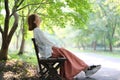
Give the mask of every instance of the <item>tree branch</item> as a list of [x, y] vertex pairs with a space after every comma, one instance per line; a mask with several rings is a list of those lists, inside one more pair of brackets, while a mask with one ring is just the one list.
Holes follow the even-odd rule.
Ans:
[[25, 0], [20, 0], [22, 1], [17, 5], [17, 9], [24, 1]]
[[8, 0], [6, 0], [4, 1], [6, 14], [4, 24], [4, 30], [3, 35], [4, 33], [4, 38], [6, 38], [8, 32], [9, 26], [9, 17], [10, 19], [9, 14], [10, 14], [9, 9]]
[[3, 35], [3, 31], [0, 24], [0, 31]]
[[28, 4], [16, 10], [18, 11], [27, 7], [28, 6], [33, 5], [37, 5], [41, 3], [36, 3], [38, 4]]
[[28, 7], [26, 6], [35, 5], [45, 4], [49, 4], [50, 3], [44, 2], [42, 3], [41, 1], [40, 3], [32, 4], [28, 4], [16, 10], [18, 11], [22, 9]]
[[10, 41], [12, 37], [18, 26], [19, 15], [18, 17], [18, 15], [15, 11], [13, 15], [14, 16], [14, 20], [15, 19], [12, 27], [8, 35], [8, 39], [10, 40], [7, 41]]
[[[18, 7], [25, 1], [23, 0], [21, 0], [20, 3], [19, 2], [19, 0], [16, 0], [14, 3], [14, 5], [12, 9], [12, 13], [11, 13], [10, 17], [16, 12]], [[19, 4], [17, 5], [18, 2]]]
[[[36, 12], [37, 10], [38, 9], [42, 6], [40, 5], [33, 11]], [[41, 3], [44, 1], [45, 0], [42, 0]]]

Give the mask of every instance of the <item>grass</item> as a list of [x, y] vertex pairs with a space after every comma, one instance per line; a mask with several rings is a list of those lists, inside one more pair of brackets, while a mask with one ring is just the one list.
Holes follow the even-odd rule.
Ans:
[[38, 64], [37, 63], [37, 59], [35, 55], [36, 54], [30, 53], [24, 53], [23, 55], [19, 55], [15, 52], [13, 53], [11, 53], [7, 56], [9, 56], [9, 59], [14, 59], [24, 61], [34, 65]]
[[[11, 52], [9, 55], [9, 59], [12, 59], [21, 60], [29, 63], [35, 65], [37, 64], [37, 59], [35, 54], [33, 53], [25, 53], [22, 55], [17, 55], [17, 52]], [[85, 53], [83, 52], [88, 53], [93, 53], [101, 55], [108, 56], [116, 58], [120, 58], [120, 52], [118, 51], [112, 51], [114, 52], [106, 51], [99, 51], [85, 50], [81, 50], [73, 48], [68, 48], [68, 50], [75, 52], [79, 53], [77, 52], [81, 53], [81, 52]]]
[[114, 51], [112, 52], [108, 51], [104, 51], [100, 50], [102, 51], [98, 50], [100, 51], [87, 50], [81, 50], [74, 48], [69, 48], [69, 50], [79, 53], [77, 52], [81, 53], [81, 52], [85, 53], [83, 52], [88, 53], [93, 53], [101, 55], [108, 56], [116, 58], [120, 58], [120, 52], [118, 51]]
[[120, 52], [114, 51], [113, 52], [107, 51], [91, 51], [91, 52], [102, 55], [107, 56], [113, 57], [116, 58], [120, 58]]

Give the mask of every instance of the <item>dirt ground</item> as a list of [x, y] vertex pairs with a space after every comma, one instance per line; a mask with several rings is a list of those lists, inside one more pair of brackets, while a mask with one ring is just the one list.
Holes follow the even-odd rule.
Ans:
[[32, 65], [31, 65], [28, 63], [22, 61], [16, 60], [9, 60], [7, 61], [1, 61], [0, 64], [0, 80], [39, 80], [38, 77], [37, 70], [36, 66]]

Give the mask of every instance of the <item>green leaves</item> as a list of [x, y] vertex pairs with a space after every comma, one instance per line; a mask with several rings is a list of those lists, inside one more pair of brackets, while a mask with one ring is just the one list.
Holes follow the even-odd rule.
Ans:
[[87, 23], [88, 15], [90, 10], [90, 6], [88, 1], [86, 0], [78, 0], [80, 1], [76, 0], [75, 1], [71, 0], [65, 0], [59, 1], [61, 0], [56, 0], [53, 2], [48, 4], [44, 4], [45, 8], [44, 6], [44, 12], [45, 12], [44, 14], [48, 16], [43, 16], [43, 20], [45, 25], [49, 25], [48, 24], [52, 26], [53, 24], [53, 26], [55, 25], [59, 27], [65, 27], [65, 25], [69, 24], [67, 23], [71, 23], [71, 25], [73, 25], [79, 28], [84, 25], [85, 25], [86, 21]]
[[73, 17], [75, 22], [75, 26], [77, 26], [79, 28], [84, 25], [85, 25], [86, 22], [88, 18], [88, 15], [91, 10], [90, 9], [90, 5], [88, 1], [89, 0], [73, 0], [75, 1], [71, 0], [69, 1], [67, 1], [67, 2], [69, 6], [73, 11], [72, 14], [73, 14], [72, 18]]

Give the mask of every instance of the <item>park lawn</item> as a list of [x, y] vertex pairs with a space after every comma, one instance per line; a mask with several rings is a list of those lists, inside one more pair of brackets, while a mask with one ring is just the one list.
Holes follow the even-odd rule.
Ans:
[[100, 50], [102, 51], [98, 50], [95, 51], [91, 50], [81, 50], [74, 48], [68, 48], [68, 50], [79, 53], [83, 52], [81, 53], [92, 53], [101, 55], [108, 56], [116, 58], [120, 58], [120, 51], [114, 51], [112, 52], [108, 51], [104, 51]]
[[10, 53], [9, 55], [9, 59], [14, 59], [24, 61], [33, 65], [37, 65], [37, 59], [35, 54], [31, 53], [27, 54], [29, 53], [24, 53], [23, 55], [19, 55], [16, 53]]
[[95, 53], [100, 54], [106, 56], [114, 57], [115, 58], [120, 58], [120, 52], [112, 51], [114, 52], [106, 51], [95, 51]]

